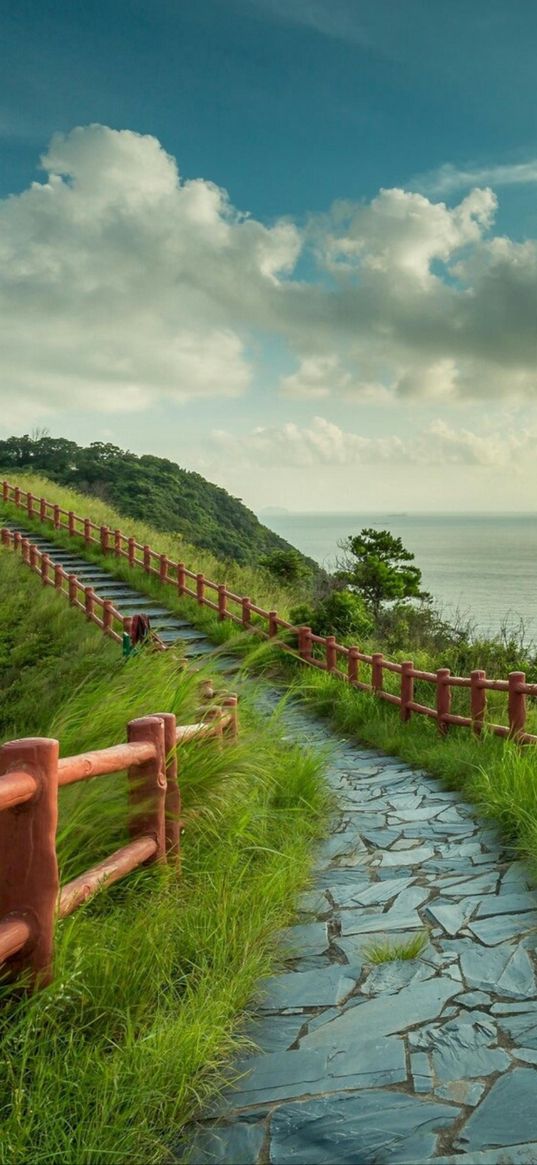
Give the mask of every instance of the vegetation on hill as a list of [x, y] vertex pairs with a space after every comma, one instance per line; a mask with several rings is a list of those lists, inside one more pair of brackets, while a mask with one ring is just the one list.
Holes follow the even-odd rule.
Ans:
[[[4, 1165], [31, 1160], [69, 1165], [100, 1165], [104, 1161], [169, 1161], [184, 1124], [220, 1084], [223, 1066], [241, 1038], [240, 1018], [260, 976], [268, 973], [276, 953], [275, 930], [289, 921], [294, 894], [308, 876], [310, 843], [327, 814], [320, 774], [324, 760], [283, 741], [277, 716], [262, 720], [246, 695], [241, 701], [241, 738], [221, 749], [215, 743], [194, 741], [181, 749], [181, 784], [186, 824], [181, 875], [154, 866], [142, 869], [103, 893], [58, 926], [54, 983], [28, 999], [0, 985], [0, 1161]], [[181, 668], [174, 652], [122, 660], [118, 647], [108, 641], [9, 552], [0, 549], [0, 682], [8, 692], [1, 716], [4, 740], [16, 732], [58, 736], [65, 755], [123, 740], [127, 719], [156, 709], [174, 711], [182, 724], [195, 718], [198, 679]], [[126, 793], [123, 774], [80, 783], [61, 790], [58, 840], [62, 882], [87, 868], [125, 841]]]
[[[0, 441], [0, 465], [7, 476], [27, 470], [43, 474], [57, 483], [71, 486], [84, 494], [92, 495], [110, 503], [123, 515], [150, 523], [155, 529], [180, 534], [187, 542], [210, 551], [219, 558], [255, 565], [263, 555], [293, 550], [287, 542], [260, 522], [252, 511], [222, 488], [207, 481], [198, 473], [186, 470], [169, 460], [151, 455], [138, 456], [108, 443], [95, 442], [84, 448], [64, 438], [25, 435]], [[317, 564], [295, 551], [304, 566], [314, 573], [319, 571]]]

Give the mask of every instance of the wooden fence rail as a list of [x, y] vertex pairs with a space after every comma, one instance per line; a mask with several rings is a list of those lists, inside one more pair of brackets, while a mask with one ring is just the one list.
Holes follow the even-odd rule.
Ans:
[[[157, 862], [178, 864], [180, 855], [181, 811], [177, 748], [192, 739], [235, 737], [238, 730], [237, 696], [227, 696], [219, 706], [208, 709], [199, 723], [178, 727], [175, 714], [161, 713], [132, 720], [127, 727], [127, 743], [75, 756], [59, 759], [59, 741], [45, 738], [32, 738], [10, 741], [0, 748], [0, 962], [11, 977], [26, 971], [32, 986], [43, 986], [52, 979], [55, 922], [69, 915], [98, 891], [120, 879], [139, 866]], [[131, 840], [103, 861], [60, 888], [56, 844], [59, 788], [68, 784], [126, 770], [128, 775], [128, 830]]]
[[[364, 654], [358, 647], [338, 644], [333, 636], [317, 636], [307, 626], [293, 626], [278, 615], [255, 604], [249, 596], [239, 596], [222, 584], [211, 580], [128, 536], [120, 530], [97, 525], [91, 521], [5, 481], [1, 484], [3, 501], [24, 511], [31, 518], [82, 539], [87, 546], [97, 547], [103, 554], [126, 559], [130, 566], [139, 568], [173, 588], [176, 594], [194, 599], [200, 605], [213, 609], [221, 620], [230, 620], [239, 626], [264, 638], [273, 638], [281, 649], [292, 654], [308, 666], [328, 672], [358, 689], [399, 708], [401, 720], [407, 721], [414, 715], [424, 715], [436, 721], [439, 732], [443, 735], [453, 726], [466, 727], [479, 736], [486, 722], [487, 730], [499, 736], [514, 738], [521, 743], [537, 743], [537, 736], [525, 731], [527, 697], [537, 697], [537, 684], [527, 683], [523, 672], [512, 672], [507, 679], [489, 679], [483, 670], [474, 670], [469, 677], [453, 676], [445, 667], [432, 672], [415, 669], [412, 660], [399, 663], [387, 659], [380, 653]], [[486, 720], [488, 691], [506, 692], [508, 725], [496, 724]], [[467, 688], [469, 692], [468, 716], [451, 713], [452, 688]], [[414, 699], [415, 680], [433, 686], [432, 704], [423, 704]], [[384, 689], [385, 672], [400, 676], [399, 695]], [[362, 679], [363, 665], [370, 672]]]

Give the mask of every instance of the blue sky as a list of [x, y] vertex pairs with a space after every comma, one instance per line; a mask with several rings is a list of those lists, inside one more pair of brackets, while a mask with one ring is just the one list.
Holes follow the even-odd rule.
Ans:
[[253, 504], [348, 510], [358, 495], [366, 507], [446, 508], [445, 467], [454, 466], [449, 492], [452, 508], [532, 508], [536, 481], [531, 475], [537, 381], [537, 111], [535, 73], [537, 5], [527, 0], [221, 0], [128, 0], [68, 5], [20, 0], [4, 6], [0, 94], [0, 248], [4, 239], [7, 355], [0, 371], [5, 433], [43, 426], [80, 440], [102, 439], [170, 456], [221, 482]]

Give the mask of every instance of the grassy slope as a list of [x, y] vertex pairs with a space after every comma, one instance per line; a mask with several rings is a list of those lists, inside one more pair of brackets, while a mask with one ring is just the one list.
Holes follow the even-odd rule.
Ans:
[[[203, 572], [207, 578], [217, 582], [226, 582], [230, 590], [249, 596], [266, 609], [277, 609], [284, 617], [289, 608], [303, 598], [303, 588], [293, 593], [291, 588], [281, 586], [267, 573], [260, 569], [229, 561], [223, 562], [208, 551], [203, 550], [188, 543], [179, 535], [158, 530], [146, 523], [126, 516], [110, 505], [97, 498], [83, 495], [69, 488], [60, 486], [46, 478], [33, 474], [18, 472], [15, 480], [20, 487], [33, 493], [38, 497], [43, 496], [68, 510], [72, 509], [81, 516], [90, 518], [97, 524], [109, 525], [112, 529], [119, 528], [133, 536], [142, 544], [150, 544], [154, 549], [176, 561], [184, 561], [188, 569], [197, 572]], [[28, 525], [26, 515], [12, 506], [0, 505], [0, 513], [17, 517]], [[34, 529], [49, 530], [51, 537], [55, 533], [50, 526], [42, 525], [38, 522]], [[77, 544], [79, 550], [82, 544], [78, 539]]]
[[[24, 1001], [4, 989], [0, 1037], [0, 1161], [6, 1165], [29, 1161], [100, 1165], [104, 1161], [166, 1161], [184, 1123], [217, 1086], [222, 1067], [238, 1038], [241, 1011], [275, 958], [275, 929], [289, 921], [294, 893], [307, 879], [310, 843], [327, 811], [320, 775], [322, 761], [280, 742], [277, 720], [262, 723], [246, 700], [242, 703], [240, 740], [221, 749], [208, 742], [188, 745], [181, 751], [181, 785], [188, 824], [181, 877], [153, 868], [139, 871], [57, 926], [56, 977], [51, 987]], [[4, 739], [16, 724], [20, 731], [60, 736], [65, 754], [123, 739], [127, 718], [151, 710], [174, 710], [183, 723], [193, 718], [197, 694], [191, 677], [182, 672], [173, 653], [121, 662], [117, 649], [40, 582], [6, 551], [0, 552], [0, 626], [5, 627], [8, 612], [11, 639], [32, 642], [42, 662], [34, 668], [27, 652], [24, 682], [17, 683], [5, 652], [0, 661], [0, 679], [12, 677], [4, 722]], [[122, 841], [125, 827], [125, 790], [122, 776], [87, 782], [62, 791], [59, 848], [63, 882]]]

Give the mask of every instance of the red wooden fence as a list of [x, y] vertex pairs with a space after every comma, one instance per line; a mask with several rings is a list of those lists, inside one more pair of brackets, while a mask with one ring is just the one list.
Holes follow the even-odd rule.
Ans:
[[[274, 638], [281, 649], [291, 653], [309, 666], [326, 671], [357, 688], [399, 708], [401, 719], [406, 722], [414, 714], [425, 715], [436, 721], [440, 733], [445, 734], [452, 725], [469, 728], [480, 735], [486, 722], [487, 730], [500, 736], [515, 738], [521, 743], [537, 743], [537, 736], [526, 732], [526, 697], [537, 697], [537, 684], [526, 683], [524, 672], [512, 672], [507, 679], [489, 679], [483, 670], [474, 670], [469, 677], [454, 676], [444, 667], [432, 673], [415, 669], [412, 661], [397, 663], [384, 658], [381, 653], [365, 654], [356, 647], [338, 644], [333, 636], [317, 636], [306, 626], [297, 627], [280, 618], [276, 611], [268, 611], [256, 605], [249, 596], [236, 595], [225, 586], [188, 570], [184, 563], [176, 562], [120, 531], [97, 525], [90, 521], [4, 481], [2, 486], [3, 500], [26, 512], [28, 516], [82, 538], [87, 546], [97, 546], [103, 554], [126, 559], [130, 566], [140, 568], [170, 587], [180, 596], [186, 596], [215, 611], [221, 620], [228, 620], [265, 638]], [[507, 694], [508, 725], [487, 722], [487, 691], [501, 691]], [[469, 692], [469, 714], [464, 716], [451, 713], [451, 701], [453, 688], [466, 688]], [[431, 706], [414, 700], [415, 680], [429, 684], [435, 689]], [[399, 695], [384, 689], [384, 673], [394, 673], [400, 677]], [[361, 676], [362, 664], [370, 670], [366, 680]]]
[[[0, 963], [6, 963], [10, 975], [27, 972], [34, 987], [45, 985], [52, 977], [55, 919], [67, 917], [96, 892], [122, 878], [137, 867], [157, 862], [179, 864], [181, 799], [178, 778], [177, 747], [191, 740], [237, 735], [237, 696], [228, 696], [222, 702], [222, 706], [208, 709], [200, 723], [178, 727], [175, 715], [166, 712], [133, 720], [127, 726], [127, 743], [59, 760], [59, 741], [35, 737], [7, 742], [0, 750]], [[58, 789], [75, 782], [122, 771], [128, 771], [128, 828], [131, 840], [108, 858], [60, 888], [56, 847]]]

